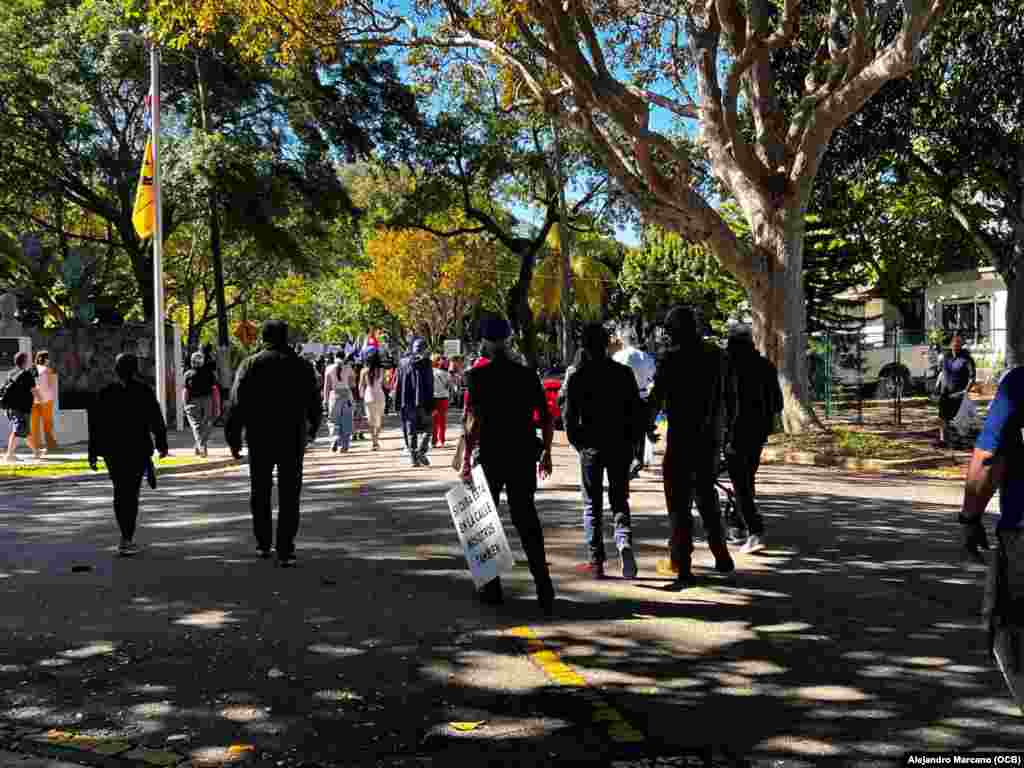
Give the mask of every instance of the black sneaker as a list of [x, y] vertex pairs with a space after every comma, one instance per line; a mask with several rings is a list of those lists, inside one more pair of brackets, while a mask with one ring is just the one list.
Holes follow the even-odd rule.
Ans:
[[271, 547], [257, 547], [257, 553], [258, 557], [265, 560], [271, 557]]
[[481, 588], [477, 590], [477, 596], [482, 604], [495, 606], [504, 604], [502, 584], [499, 579], [494, 579], [486, 584]]
[[292, 568], [296, 566], [296, 558], [294, 554], [286, 555], [282, 555], [278, 554], [278, 565], [282, 568]]

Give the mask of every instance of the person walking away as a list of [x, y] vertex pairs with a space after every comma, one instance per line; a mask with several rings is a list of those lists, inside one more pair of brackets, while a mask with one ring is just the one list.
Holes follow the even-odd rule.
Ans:
[[152, 466], [152, 454], [155, 448], [163, 459], [169, 454], [165, 421], [155, 393], [148, 385], [138, 379], [138, 362], [135, 354], [123, 353], [116, 357], [114, 368], [117, 380], [100, 390], [89, 415], [88, 461], [91, 469], [96, 472], [100, 456], [104, 459], [113, 487], [113, 506], [121, 537], [118, 554], [131, 557], [139, 552], [135, 537], [139, 508], [139, 496], [143, 477]]
[[354, 372], [349, 364], [339, 357], [338, 362], [326, 371], [322, 399], [325, 403], [329, 421], [333, 428], [332, 452], [345, 452], [349, 450], [353, 428], [353, 409], [355, 381]]
[[[506, 345], [511, 329], [503, 318], [485, 315], [480, 328], [485, 353], [491, 363], [470, 370], [466, 376], [472, 413], [474, 441], [479, 447], [479, 460], [495, 503], [499, 504], [502, 491], [507, 495], [510, 516], [516, 528], [536, 586], [538, 602], [544, 615], [553, 614], [554, 590], [546, 559], [543, 532], [535, 504], [539, 463], [541, 476], [550, 476], [552, 470], [551, 445], [553, 429], [540, 381], [535, 373], [510, 359]], [[500, 577], [485, 584], [479, 595], [486, 604], [500, 604], [503, 600]], [[541, 414], [543, 440], [538, 440], [533, 419], [535, 410]]]
[[384, 378], [384, 372], [381, 366], [381, 357], [375, 347], [367, 355], [366, 365], [361, 374], [360, 388], [367, 411], [367, 416], [372, 442], [372, 450], [376, 451], [380, 449], [380, 436], [383, 420], [386, 399], [383, 386]]
[[400, 364], [398, 384], [398, 406], [400, 410], [404, 437], [411, 456], [412, 466], [429, 466], [427, 455], [430, 446], [431, 428], [431, 412], [433, 405], [433, 378], [430, 360], [426, 353], [426, 342], [418, 337], [413, 341], [410, 354], [402, 359]]
[[[353, 440], [366, 440], [365, 433], [369, 428], [362, 388], [358, 386], [353, 386]], [[361, 380], [364, 367], [359, 354], [355, 352], [350, 361], [353, 372], [353, 378], [357, 385]]]
[[36, 372], [29, 364], [30, 358], [28, 352], [18, 352], [14, 358], [15, 368], [9, 375], [4, 387], [1, 405], [6, 409], [6, 414], [10, 423], [10, 431], [5, 458], [5, 463], [13, 463], [17, 461], [16, 454], [17, 440], [24, 437], [27, 446], [32, 448], [35, 459], [40, 458], [41, 452], [31, 439], [31, 418], [34, 403], [37, 397]]
[[433, 395], [434, 399], [433, 414], [432, 446], [445, 448], [446, 429], [452, 383], [451, 377], [447, 369], [447, 362], [439, 355], [434, 355], [433, 360]]
[[[479, 454], [470, 393], [468, 387], [468, 371], [464, 376], [464, 387], [462, 423], [465, 440], [462, 465], [461, 477], [464, 482], [471, 482], [472, 467], [478, 463]], [[481, 341], [482, 354], [473, 360], [469, 370], [473, 370], [488, 365], [491, 361], [487, 356], [490, 352], [490, 346]]]
[[251, 510], [259, 557], [268, 558], [274, 542], [271, 506], [274, 468], [277, 469], [279, 507], [276, 537], [276, 549], [279, 566], [288, 567], [295, 565], [295, 540], [299, 526], [304, 454], [309, 443], [315, 440], [323, 415], [312, 367], [291, 352], [287, 344], [288, 326], [281, 320], [267, 320], [262, 329], [263, 349], [245, 360], [239, 367], [231, 393], [231, 406], [226, 427], [227, 442], [235, 459], [241, 454], [243, 435], [248, 446], [251, 487]]
[[397, 382], [397, 367], [392, 367], [385, 370], [384, 387], [386, 396], [385, 407], [385, 415], [392, 413], [394, 409], [395, 393]]
[[54, 411], [57, 394], [57, 372], [49, 365], [49, 352], [41, 349], [35, 356], [36, 384], [36, 391], [33, 403], [29, 441], [32, 448], [38, 452], [44, 449], [44, 438], [46, 450], [52, 450], [58, 447], [54, 434]]
[[583, 328], [582, 359], [569, 384], [563, 416], [567, 438], [579, 454], [583, 505], [583, 527], [585, 542], [589, 550], [589, 560], [576, 570], [598, 579], [603, 578], [606, 555], [603, 529], [604, 475], [608, 475], [608, 502], [614, 517], [614, 542], [619, 553], [622, 577], [629, 579], [637, 577], [637, 564], [633, 546], [628, 494], [629, 470], [637, 435], [645, 436], [648, 419], [645, 406], [640, 397], [634, 372], [628, 367], [607, 357], [609, 334], [599, 323], [592, 323]]
[[327, 415], [328, 431], [329, 437], [335, 438], [335, 429], [334, 422], [330, 415], [331, 411], [329, 404], [330, 395], [334, 388], [337, 382], [337, 377], [340, 367], [340, 360], [336, 361], [333, 353], [327, 353], [325, 362], [326, 362], [325, 368], [320, 387], [322, 404], [323, 409]]
[[974, 449], [968, 470], [962, 507], [958, 518], [962, 531], [962, 556], [966, 561], [981, 564], [986, 562], [979, 549], [990, 549], [982, 518], [989, 502], [998, 488], [1000, 494], [999, 515], [995, 526], [996, 540], [995, 556], [989, 564], [983, 607], [983, 622], [988, 632], [989, 646], [1019, 706], [1024, 698], [1024, 636], [1024, 519], [1024, 366], [1010, 369], [1001, 381]]
[[755, 349], [750, 325], [733, 325], [729, 331], [727, 351], [728, 372], [726, 398], [727, 425], [724, 450], [729, 474], [735, 494], [737, 519], [731, 522], [731, 539], [736, 542], [743, 541], [741, 552], [748, 554], [764, 549], [764, 523], [756, 504], [756, 477], [764, 445], [774, 430], [776, 418], [783, 410], [783, 399], [776, 367]]
[[657, 366], [649, 411], [652, 416], [664, 410], [668, 418], [668, 434], [663, 462], [663, 487], [671, 525], [670, 557], [656, 563], [658, 574], [674, 576], [676, 589], [694, 583], [692, 569], [693, 533], [691, 509], [695, 495], [716, 569], [721, 573], [733, 572], [734, 566], [725, 541], [717, 492], [715, 487], [723, 441], [726, 368], [723, 351], [699, 338], [693, 310], [677, 304], [666, 316], [665, 327], [670, 339], [670, 346]]
[[963, 346], [963, 337], [958, 333], [951, 338], [949, 353], [944, 356], [938, 384], [940, 425], [939, 430], [939, 439], [935, 447], [947, 447], [950, 443], [949, 438], [950, 424], [976, 381], [976, 366], [972, 356]]
[[[634, 328], [625, 328], [619, 334], [621, 348], [611, 357], [614, 361], [629, 367], [633, 372], [641, 398], [646, 402], [654, 376], [655, 368], [654, 358], [636, 346], [637, 336]], [[634, 462], [631, 470], [632, 478], [638, 477], [641, 471], [646, 468], [645, 457], [646, 433], [640, 435], [634, 448]]]
[[224, 405], [218, 366], [212, 343], [205, 343], [201, 349], [204, 359], [204, 366], [208, 371], [213, 383], [211, 399], [212, 403], [212, 412], [211, 417], [213, 426], [223, 426], [223, 415]]
[[191, 356], [191, 369], [185, 373], [183, 392], [184, 409], [193, 433], [195, 454], [204, 458], [208, 457], [208, 444], [214, 416], [213, 411], [213, 391], [216, 385], [212, 372], [205, 364], [203, 353], [197, 352]]

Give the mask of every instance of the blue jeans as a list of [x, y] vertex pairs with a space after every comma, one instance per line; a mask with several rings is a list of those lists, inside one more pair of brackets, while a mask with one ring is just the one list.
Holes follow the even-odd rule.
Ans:
[[584, 537], [589, 549], [591, 563], [603, 563], [606, 559], [603, 529], [604, 485], [604, 473], [608, 473], [608, 502], [614, 517], [614, 538], [617, 550], [632, 546], [632, 540], [628, 494], [629, 471], [632, 458], [632, 446], [626, 445], [619, 450], [586, 449], [580, 450], [581, 483], [583, 502], [583, 519]]
[[349, 449], [353, 428], [353, 402], [348, 400], [344, 400], [337, 403], [335, 407], [335, 436], [334, 445], [343, 449]]

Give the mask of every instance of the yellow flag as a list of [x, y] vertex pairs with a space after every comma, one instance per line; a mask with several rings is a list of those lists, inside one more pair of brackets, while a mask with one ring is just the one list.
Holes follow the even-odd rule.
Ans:
[[152, 237], [155, 227], [154, 159], [151, 138], [147, 138], [144, 159], [137, 189], [132, 218], [136, 232], [141, 239], [146, 239]]

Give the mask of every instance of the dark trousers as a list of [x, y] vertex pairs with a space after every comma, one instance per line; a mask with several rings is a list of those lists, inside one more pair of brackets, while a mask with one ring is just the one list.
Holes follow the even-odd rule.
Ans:
[[762, 535], [764, 531], [763, 520], [757, 508], [755, 484], [764, 441], [747, 441], [734, 446], [735, 451], [727, 456], [727, 465], [736, 500], [736, 507], [739, 519], [735, 522], [741, 522], [743, 527], [752, 535]]
[[139, 509], [139, 497], [142, 479], [147, 465], [147, 457], [140, 455], [131, 456], [108, 456], [104, 457], [114, 489], [114, 506], [115, 516], [123, 538], [130, 541], [134, 539]]
[[719, 447], [717, 443], [677, 435], [675, 446], [670, 426], [663, 463], [663, 482], [671, 529], [670, 550], [673, 563], [687, 568], [692, 560], [693, 542], [693, 528], [691, 510], [695, 496], [708, 539], [709, 545], [713, 548], [724, 546], [724, 539], [718, 495], [715, 485], [717, 477]]
[[426, 455], [430, 446], [432, 423], [429, 419], [427, 424], [421, 424], [418, 419], [416, 409], [408, 406], [404, 406], [401, 410], [401, 419], [405, 444], [413, 454]]
[[272, 504], [273, 472], [277, 469], [279, 507], [278, 512], [276, 547], [279, 556], [289, 556], [294, 555], [294, 542], [299, 526], [299, 513], [303, 466], [303, 452], [301, 447], [289, 446], [255, 446], [249, 445], [249, 465], [251, 484], [251, 508], [255, 537], [259, 548], [270, 549], [273, 543]]
[[614, 517], [614, 537], [617, 550], [632, 546], [630, 511], [628, 501], [629, 468], [631, 459], [629, 446], [616, 450], [584, 449], [580, 451], [581, 483], [583, 502], [583, 521], [584, 537], [589, 549], [590, 563], [603, 563], [606, 559], [603, 529], [604, 487], [604, 473], [608, 473], [608, 502]]
[[[500, 497], [503, 489], [507, 496], [510, 517], [516, 529], [540, 598], [553, 598], [554, 592], [546, 559], [543, 531], [539, 519], [534, 500], [537, 487], [536, 463], [524, 460], [500, 461], [494, 463], [482, 462], [483, 469], [496, 506], [500, 504]], [[485, 589], [500, 587], [500, 577], [485, 585]]]

